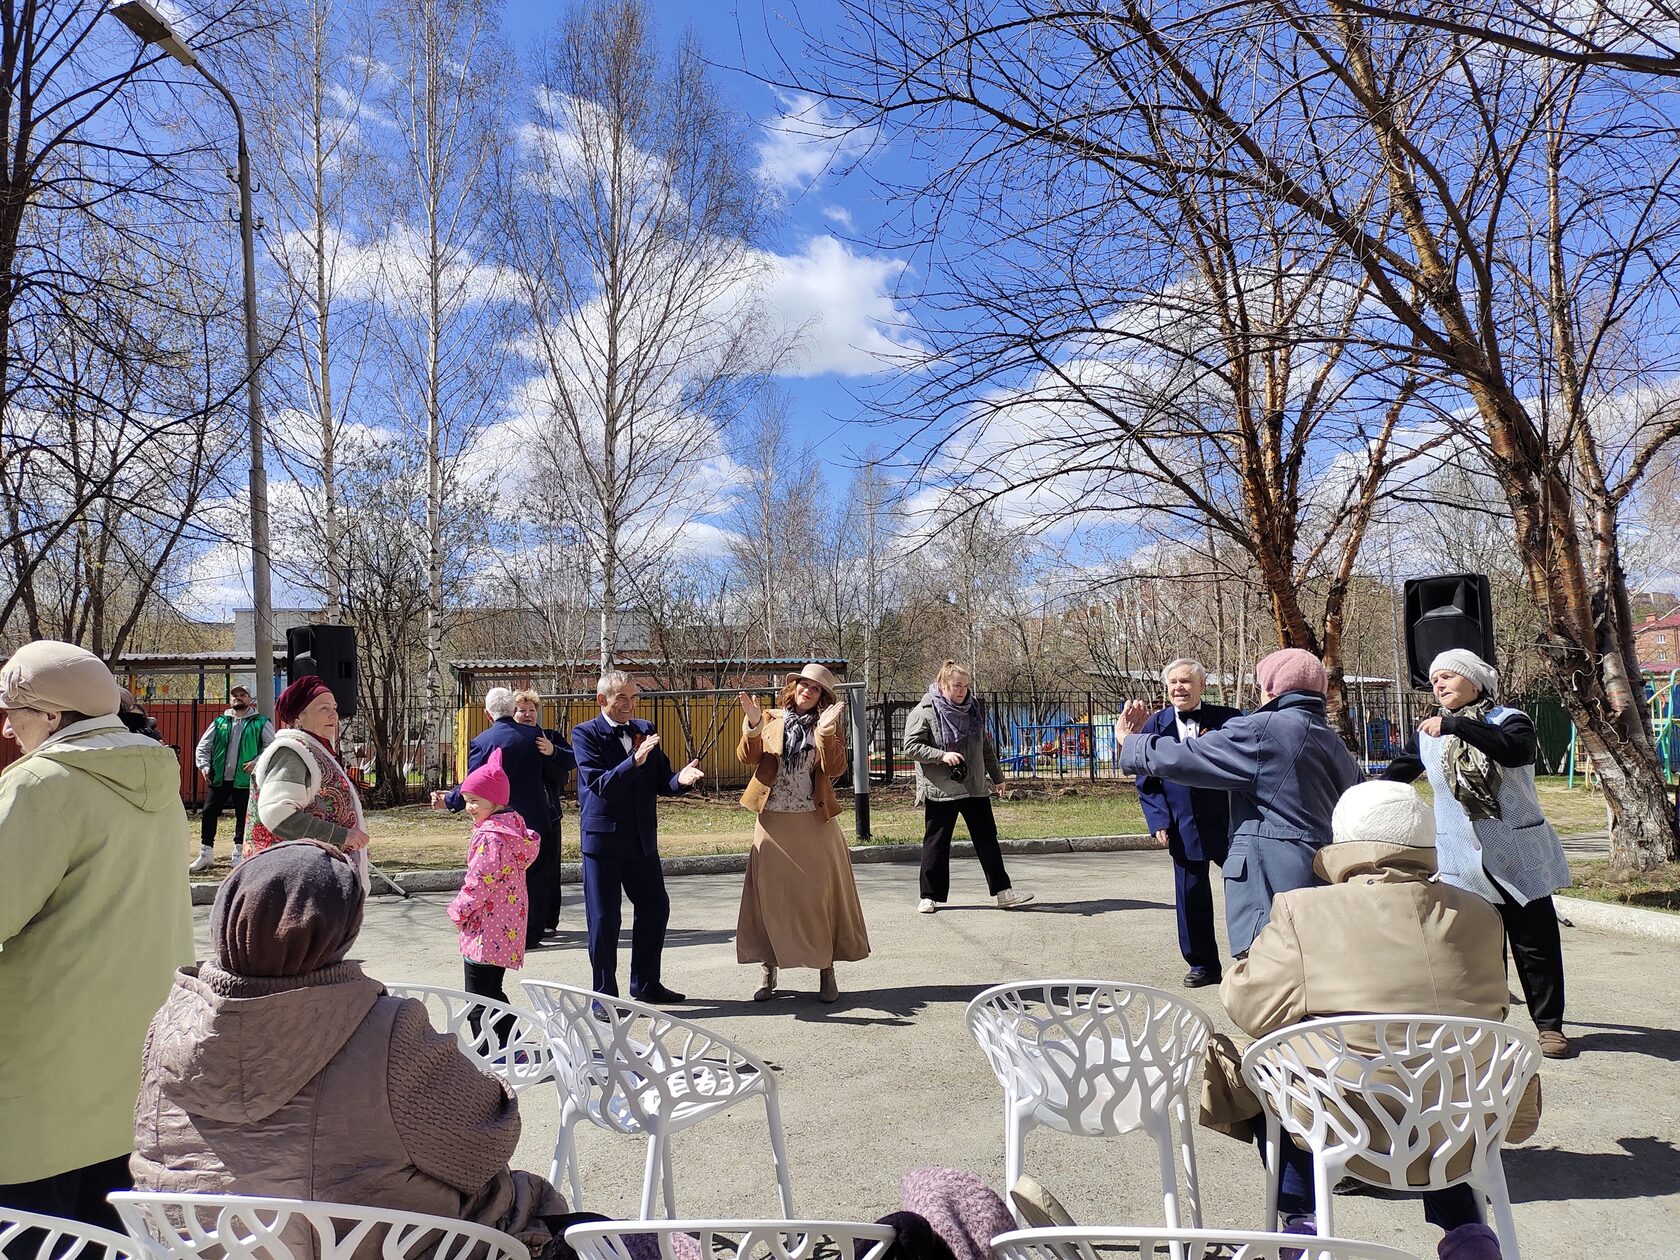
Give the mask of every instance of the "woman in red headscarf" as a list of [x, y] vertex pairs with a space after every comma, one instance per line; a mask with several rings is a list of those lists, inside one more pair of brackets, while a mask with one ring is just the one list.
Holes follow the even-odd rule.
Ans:
[[365, 889], [368, 883], [366, 850], [369, 840], [358, 796], [336, 753], [340, 722], [335, 696], [322, 679], [310, 674], [293, 681], [276, 699], [275, 716], [279, 730], [252, 770], [253, 808], [256, 818], [245, 852], [247, 857], [283, 840], [322, 840], [349, 854]]

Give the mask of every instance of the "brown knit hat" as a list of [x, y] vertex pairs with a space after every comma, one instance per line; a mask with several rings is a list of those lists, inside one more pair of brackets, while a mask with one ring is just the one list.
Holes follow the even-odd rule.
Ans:
[[279, 843], [243, 861], [221, 885], [215, 898], [211, 921], [211, 943], [218, 966], [235, 975], [258, 977], [298, 977], [344, 960], [363, 923], [364, 893], [356, 870], [336, 848], [313, 840]]

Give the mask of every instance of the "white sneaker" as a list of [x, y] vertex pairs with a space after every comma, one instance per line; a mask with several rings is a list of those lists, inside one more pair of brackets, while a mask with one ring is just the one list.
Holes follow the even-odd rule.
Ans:
[[999, 908], [1008, 909], [1027, 904], [1035, 898], [1033, 893], [1025, 893], [1013, 888], [1004, 890], [996, 895], [996, 904]]
[[199, 873], [209, 868], [214, 862], [213, 850], [208, 848], [201, 848], [200, 854], [189, 865], [188, 869], [189, 873]]
[[932, 899], [924, 897], [920, 899], [917, 905], [917, 912], [923, 914], [932, 914], [936, 912], [939, 904]]

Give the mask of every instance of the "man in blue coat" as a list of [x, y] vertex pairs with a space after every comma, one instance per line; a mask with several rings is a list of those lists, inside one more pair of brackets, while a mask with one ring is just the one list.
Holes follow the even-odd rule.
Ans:
[[674, 773], [653, 724], [633, 717], [639, 689], [628, 673], [614, 670], [602, 675], [597, 687], [601, 715], [574, 728], [571, 739], [576, 760], [585, 904], [594, 991], [617, 996], [616, 963], [621, 924], [622, 896], [628, 895], [634, 911], [629, 992], [635, 1000], [657, 1004], [681, 1002], [686, 996], [663, 985], [659, 971], [670, 906], [657, 849], [657, 797], [684, 793], [704, 776], [696, 760]]
[[1151, 712], [1140, 700], [1129, 703], [1117, 725], [1121, 771], [1192, 787], [1227, 790], [1231, 825], [1230, 849], [1222, 868], [1229, 944], [1233, 957], [1242, 958], [1269, 918], [1275, 893], [1322, 884], [1313, 867], [1319, 849], [1331, 842], [1331, 814], [1342, 793], [1363, 779], [1362, 768], [1326, 721], [1326, 673], [1320, 660], [1302, 649], [1282, 649], [1259, 661], [1255, 671], [1265, 702], [1256, 712], [1228, 720], [1219, 731], [1188, 741], [1141, 734]]
[[[1138, 778], [1137, 791], [1146, 822], [1157, 843], [1168, 849], [1174, 865], [1177, 923], [1181, 952], [1190, 969], [1182, 981], [1189, 989], [1220, 983], [1223, 974], [1215, 931], [1210, 862], [1224, 864], [1230, 847], [1227, 791], [1192, 787], [1148, 775]], [[1182, 657], [1167, 665], [1161, 675], [1169, 704], [1151, 716], [1139, 733], [1183, 741], [1219, 730], [1228, 720], [1241, 716], [1239, 709], [1202, 702], [1207, 675], [1201, 662]]]
[[[492, 725], [469, 742], [467, 774], [486, 764], [493, 749], [502, 749], [502, 764], [510, 785], [509, 806], [519, 813], [528, 829], [537, 832], [543, 841], [537, 858], [526, 871], [527, 907], [526, 948], [539, 948], [556, 886], [556, 867], [559, 860], [557, 831], [551, 824], [551, 808], [545, 782], [555, 752], [543, 753], [539, 744], [544, 734], [540, 727], [519, 722], [516, 717], [517, 699], [512, 689], [497, 686], [486, 693], [485, 708]], [[457, 813], [466, 807], [459, 787], [447, 793], [433, 793], [433, 804]]]

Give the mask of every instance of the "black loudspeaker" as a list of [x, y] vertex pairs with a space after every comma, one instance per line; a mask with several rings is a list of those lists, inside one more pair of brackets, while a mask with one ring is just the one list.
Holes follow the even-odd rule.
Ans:
[[1450, 649], [1467, 649], [1491, 664], [1495, 664], [1490, 585], [1485, 574], [1451, 574], [1407, 580], [1404, 584], [1404, 613], [1406, 646], [1411, 687], [1426, 690], [1430, 687], [1429, 666], [1437, 654]]
[[335, 624], [316, 624], [287, 629], [286, 636], [288, 680], [294, 680], [312, 674], [320, 677], [334, 693], [340, 718], [347, 720], [356, 715], [358, 704], [358, 684], [355, 632], [352, 626]]

